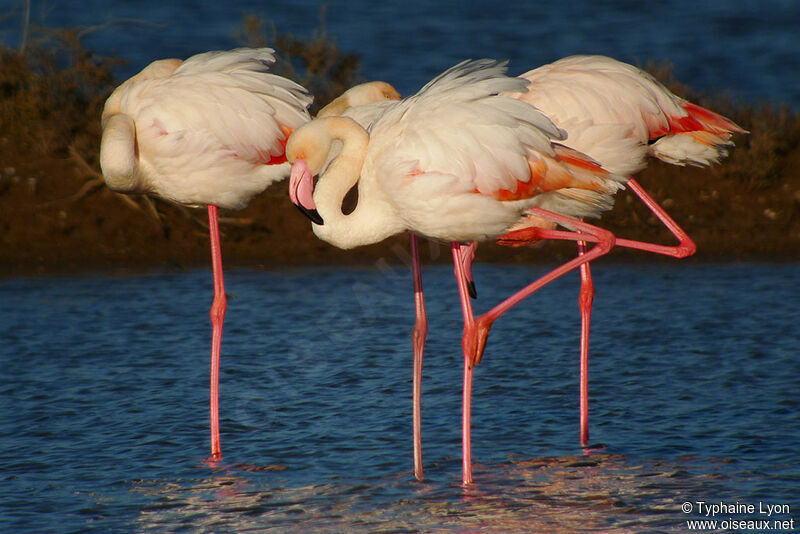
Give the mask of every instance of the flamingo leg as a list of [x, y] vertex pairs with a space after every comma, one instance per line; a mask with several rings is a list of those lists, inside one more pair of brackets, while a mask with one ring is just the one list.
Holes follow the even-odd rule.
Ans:
[[472, 365], [476, 365], [480, 362], [485, 346], [486, 339], [494, 321], [507, 311], [542, 287], [570, 271], [607, 253], [613, 248], [615, 241], [614, 235], [610, 232], [579, 220], [564, 216], [539, 208], [528, 208], [530, 212], [557, 223], [574, 227], [577, 231], [567, 231], [536, 229], [537, 239], [548, 239], [571, 240], [597, 243], [593, 248], [558, 267], [509, 297], [490, 310], [478, 317], [475, 321], [475, 338], [468, 343], [473, 355]]
[[[594, 295], [594, 291], [589, 264], [585, 263], [581, 265], [581, 290], [579, 298], [579, 304], [581, 312], [580, 380], [580, 439], [582, 447], [587, 447], [589, 438], [588, 415], [588, 364], [591, 310]], [[678, 246], [666, 246], [619, 238], [615, 239], [615, 245], [647, 251], [679, 258], [683, 258], [693, 255], [696, 250], [696, 246], [689, 236], [642, 187], [635, 179], [631, 178], [627, 183], [628, 187], [644, 202], [653, 213], [670, 231], [679, 241]], [[578, 241], [579, 256], [585, 253], [585, 242]]]
[[[582, 447], [587, 447], [589, 439], [589, 408], [588, 397], [589, 347], [591, 312], [594, 295], [594, 290], [589, 263], [580, 264], [581, 288], [579, 296], [579, 305], [581, 316], [581, 332], [580, 355], [580, 383], [579, 387], [580, 395], [579, 421], [580, 427], [580, 441]], [[579, 257], [586, 253], [586, 242], [578, 240], [578, 251]]]
[[476, 319], [473, 314], [467, 288], [467, 273], [464, 263], [471, 262], [471, 257], [462, 252], [460, 243], [452, 243], [452, 251], [465, 325], [462, 340], [462, 347], [464, 355], [464, 371], [462, 401], [462, 484], [467, 485], [472, 484], [471, 444], [471, 394], [473, 378], [473, 367], [479, 363], [483, 353], [488, 333], [494, 321], [515, 305], [545, 285], [570, 271], [583, 265], [610, 251], [614, 244], [614, 234], [592, 225], [539, 208], [530, 208], [530, 212], [557, 223], [574, 227], [577, 231], [567, 231], [536, 229], [537, 239], [562, 239], [597, 243], [594, 247], [536, 280]]
[[219, 422], [219, 383], [221, 342], [224, 318], [227, 307], [227, 301], [224, 286], [218, 219], [218, 208], [209, 204], [208, 209], [210, 241], [214, 282], [214, 297], [210, 312], [212, 331], [211, 367], [210, 376], [210, 411], [211, 433], [211, 460], [221, 460], [221, 452]]
[[424, 348], [428, 327], [424, 301], [418, 245], [418, 239], [415, 234], [409, 233], [412, 261], [412, 269], [414, 285], [415, 314], [416, 318], [412, 336], [413, 352], [414, 356], [413, 363], [413, 382], [412, 405], [414, 475], [417, 480], [422, 481], [424, 477], [422, 459], [421, 430], [421, 388]]
[[474, 241], [467, 245], [460, 245], [459, 251], [460, 253], [460, 258], [463, 268], [463, 272], [466, 279], [467, 287], [470, 297], [474, 299], [477, 298], [477, 293], [472, 270], [472, 263], [474, 260], [478, 242]]
[[628, 180], [627, 185], [648, 207], [653, 213], [670, 231], [679, 241], [678, 246], [667, 246], [626, 239], [616, 239], [615, 245], [647, 251], [678, 258], [684, 258], [693, 255], [696, 250], [696, 246], [689, 236], [642, 187], [634, 178]]
[[[581, 283], [581, 289], [579, 297], [579, 304], [581, 315], [580, 374], [580, 417], [579, 422], [581, 447], [587, 447], [589, 442], [588, 407], [588, 365], [591, 313], [592, 304], [595, 292], [590, 269], [589, 262], [580, 263]], [[642, 187], [635, 179], [631, 178], [627, 183], [632, 190], [679, 241], [678, 246], [666, 246], [619, 238], [615, 239], [615, 245], [647, 251], [679, 258], [683, 258], [693, 255], [696, 250], [696, 246], [689, 236]], [[586, 253], [586, 241], [578, 240], [579, 258]], [[474, 255], [474, 249], [470, 258], [464, 252], [462, 260], [469, 266]], [[481, 348], [475, 364], [479, 363], [483, 348]], [[550, 238], [560, 238], [555, 235]]]
[[467, 271], [464, 264], [465, 261], [471, 261], [468, 254], [463, 253], [461, 243], [453, 242], [451, 246], [454, 264], [454, 269], [460, 296], [464, 321], [464, 329], [462, 339], [462, 346], [464, 357], [464, 367], [462, 393], [462, 484], [466, 486], [472, 483], [471, 442], [471, 396], [473, 375], [472, 354], [466, 342], [474, 337], [474, 331], [475, 325], [468, 286], [469, 281]]

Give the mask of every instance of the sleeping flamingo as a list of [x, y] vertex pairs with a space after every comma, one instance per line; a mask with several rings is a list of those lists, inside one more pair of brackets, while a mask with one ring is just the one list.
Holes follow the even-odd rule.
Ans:
[[[119, 192], [154, 194], [172, 202], [187, 206], [207, 205], [214, 285], [214, 299], [211, 307], [212, 339], [210, 389], [211, 460], [221, 459], [219, 424], [219, 370], [222, 332], [226, 306], [218, 225], [218, 208], [240, 209], [272, 183], [288, 176], [291, 169], [285, 158], [285, 144], [289, 134], [310, 119], [307, 109], [313, 99], [304, 88], [291, 80], [268, 73], [275, 60], [274, 51], [268, 48], [242, 49], [209, 52], [193, 56], [185, 61], [170, 59], [155, 61], [116, 89], [107, 100], [102, 117], [103, 128], [100, 163], [108, 188]], [[382, 84], [371, 83], [354, 87], [339, 98], [345, 108], [388, 98], [399, 98]]]
[[[731, 134], [747, 132], [725, 117], [676, 96], [649, 74], [633, 66], [604, 56], [589, 55], [568, 57], [530, 71], [520, 76], [530, 82], [527, 92], [510, 95], [536, 107], [567, 133], [566, 145], [590, 156], [611, 172], [629, 177], [645, 169], [649, 156], [674, 165], [707, 166], [725, 157], [732, 146]], [[591, 307], [594, 294], [589, 262], [581, 265], [581, 289], [579, 299], [582, 320], [580, 354], [580, 440], [583, 447], [588, 446], [589, 437], [588, 414], [588, 360]], [[629, 178], [627, 185], [680, 242], [674, 247], [617, 238], [616, 246], [628, 247], [680, 258], [691, 256], [696, 250], [695, 244], [681, 227], [653, 200], [636, 180]], [[579, 242], [579, 253], [583, 252], [583, 244]]]
[[210, 392], [211, 460], [221, 459], [218, 392], [222, 327], [227, 306], [223, 277], [218, 225], [218, 208], [243, 209], [252, 197], [262, 192], [272, 183], [286, 177], [289, 171], [284, 152], [287, 135], [310, 119], [307, 109], [313, 99], [301, 85], [268, 72], [275, 61], [274, 51], [268, 48], [242, 49], [209, 52], [193, 56], [184, 61], [169, 59], [155, 61], [116, 89], [107, 100], [102, 117], [103, 130], [100, 163], [107, 186], [117, 192], [155, 194], [169, 201], [186, 206], [207, 206], [214, 282], [214, 297], [210, 312], [212, 332]]
[[[511, 232], [528, 232], [540, 239], [567, 239], [598, 243], [595, 247], [522, 289], [499, 305], [508, 309], [546, 283], [609, 251], [614, 243], [613, 235], [578, 218], [597, 216], [612, 206], [614, 194], [626, 179], [610, 173], [585, 155], [557, 143], [566, 137], [549, 119], [531, 106], [502, 94], [525, 91], [526, 80], [505, 76], [505, 63], [488, 60], [462, 62], [428, 83], [416, 95], [386, 106], [372, 121], [369, 132], [348, 117], [317, 118], [294, 132], [287, 144], [287, 159], [293, 164], [289, 188], [290, 199], [310, 216], [316, 236], [343, 249], [378, 242], [403, 230], [451, 243], [465, 324], [462, 346], [464, 357], [462, 440], [462, 483], [472, 483], [470, 427], [471, 393], [473, 362], [484, 344], [488, 330], [480, 331], [472, 316], [462, 243], [493, 239]], [[342, 213], [342, 199], [354, 185], [358, 187], [358, 204], [350, 214]], [[340, 151], [331, 159], [330, 152], [340, 142]], [[557, 224], [569, 230], [555, 230]], [[312, 176], [319, 174], [316, 186]]]

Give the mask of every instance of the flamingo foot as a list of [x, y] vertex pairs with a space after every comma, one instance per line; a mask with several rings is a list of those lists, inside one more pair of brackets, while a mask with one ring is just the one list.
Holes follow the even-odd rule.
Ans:
[[539, 227], [530, 227], [517, 230], [511, 231], [497, 238], [496, 241], [498, 245], [509, 247], [521, 247], [529, 245], [545, 239]]
[[465, 363], [470, 370], [480, 363], [486, 346], [487, 337], [494, 322], [482, 316], [476, 319], [472, 325], [465, 326], [462, 339], [462, 348], [464, 352], [465, 359]]
[[472, 354], [470, 363], [471, 367], [477, 366], [481, 361], [486, 345], [489, 332], [494, 322], [487, 317], [481, 316], [476, 319], [472, 335], [472, 351], [468, 354]]
[[219, 464], [222, 459], [222, 454], [213, 454], [212, 456], [203, 460], [202, 463], [208, 467], [214, 469], [219, 467]]
[[468, 292], [469, 294], [472, 299], [476, 299], [477, 297], [477, 293], [476, 286], [474, 280], [470, 280], [467, 282], [467, 286]]

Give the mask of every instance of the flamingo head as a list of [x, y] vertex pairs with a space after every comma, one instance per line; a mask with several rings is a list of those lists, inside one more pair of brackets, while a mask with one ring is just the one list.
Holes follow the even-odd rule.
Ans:
[[[290, 200], [317, 225], [323, 225], [323, 219], [318, 210], [314, 198], [317, 193], [317, 202], [322, 202], [323, 213], [336, 218], [334, 211], [325, 211], [326, 202], [320, 200], [319, 195], [336, 197], [339, 202], [343, 199], [334, 191], [338, 186], [346, 185], [345, 192], [357, 183], [369, 139], [367, 132], [356, 122], [346, 117], [326, 117], [312, 120], [294, 131], [288, 139], [285, 152], [287, 160], [292, 166], [290, 177], [289, 190]], [[333, 177], [334, 166], [341, 177], [355, 178], [352, 183], [344, 184]], [[315, 183], [314, 176], [319, 176], [319, 181]]]
[[305, 215], [314, 223], [318, 225], [323, 225], [324, 221], [317, 210], [313, 198], [314, 184], [313, 177], [306, 161], [304, 158], [298, 158], [292, 163], [289, 186], [289, 194], [291, 202]]
[[318, 225], [323, 225], [324, 221], [317, 210], [313, 197], [315, 185], [313, 177], [321, 172], [326, 163], [334, 140], [327, 125], [333, 118], [317, 119], [305, 124], [293, 132], [288, 139], [285, 149], [287, 161], [292, 165], [290, 177], [289, 190], [290, 199], [310, 220]]
[[378, 102], [391, 101], [397, 101], [401, 100], [401, 96], [397, 90], [389, 83], [381, 81], [372, 81], [353, 86], [320, 110], [317, 115], [318, 118], [342, 115], [346, 110], [351, 108]]

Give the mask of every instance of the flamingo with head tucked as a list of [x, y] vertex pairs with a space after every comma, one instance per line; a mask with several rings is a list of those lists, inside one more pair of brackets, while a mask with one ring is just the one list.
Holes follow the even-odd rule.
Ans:
[[[719, 162], [733, 145], [732, 134], [747, 132], [729, 119], [675, 95], [649, 74], [633, 66], [605, 56], [586, 55], [568, 57], [530, 71], [520, 76], [530, 82], [527, 92], [510, 95], [536, 107], [567, 133], [566, 145], [590, 156], [611, 172], [625, 176], [631, 176], [643, 170], [651, 157], [675, 165], [707, 166]], [[688, 235], [642, 187], [635, 179], [629, 178], [627, 185], [680, 242], [674, 247], [616, 237], [616, 245], [681, 258], [693, 255], [697, 247]], [[580, 442], [585, 448], [589, 441], [588, 410], [588, 363], [591, 308], [594, 294], [589, 263], [581, 265], [581, 288], [579, 300], [582, 321], [580, 355]], [[506, 244], [522, 244], [525, 238], [517, 233]], [[579, 253], [583, 253], [583, 244], [579, 242]]]
[[[472, 483], [470, 426], [472, 369], [489, 333], [473, 320], [462, 243], [496, 238], [514, 231], [524, 231], [539, 238], [583, 240], [599, 243], [594, 248], [539, 279], [499, 305], [505, 311], [548, 282], [611, 249], [614, 235], [584, 222], [578, 218], [595, 216], [612, 205], [612, 197], [624, 181], [581, 153], [559, 144], [565, 134], [535, 108], [502, 94], [525, 91], [526, 80], [505, 76], [505, 63], [488, 60], [462, 62], [433, 80], [414, 96], [384, 107], [367, 130], [348, 117], [317, 118], [293, 133], [287, 145], [287, 159], [293, 164], [289, 190], [291, 200], [305, 211], [313, 221], [313, 232], [320, 238], [343, 249], [377, 242], [404, 230], [451, 243], [465, 324], [462, 342], [464, 361], [462, 440], [462, 483]], [[358, 205], [349, 214], [342, 212], [342, 200], [352, 187], [358, 188]], [[421, 479], [422, 470], [415, 457], [415, 474]], [[315, 186], [312, 176], [320, 174]], [[569, 230], [556, 230], [558, 224]]]
[[312, 99], [305, 89], [288, 79], [268, 73], [275, 60], [273, 49], [242, 49], [197, 54], [184, 61], [173, 59], [155, 61], [116, 89], [107, 100], [102, 117], [103, 128], [100, 163], [107, 186], [117, 192], [153, 194], [177, 204], [194, 207], [207, 205], [214, 284], [214, 297], [210, 313], [212, 328], [210, 395], [211, 460], [221, 459], [218, 386], [222, 330], [227, 304], [224, 286], [218, 224], [218, 208], [240, 209], [272, 183], [288, 176], [289, 168], [285, 158], [285, 143], [291, 132], [309, 120], [308, 108]]
[[[207, 206], [214, 282], [214, 297], [211, 309], [212, 337], [210, 389], [211, 459], [221, 459], [219, 423], [219, 371], [222, 329], [227, 305], [224, 286], [218, 224], [218, 208], [241, 209], [272, 183], [287, 177], [291, 169], [285, 158], [285, 145], [289, 134], [310, 119], [307, 109], [313, 99], [304, 88], [292, 81], [268, 72], [275, 61], [274, 51], [268, 48], [242, 49], [209, 52], [193, 56], [185, 61], [170, 59], [155, 61], [116, 89], [107, 100], [102, 117], [103, 127], [100, 161], [107, 187], [119, 192], [152, 194], [184, 206]], [[340, 97], [337, 110], [394, 97], [396, 93], [386, 84], [367, 83], [351, 89]]]

